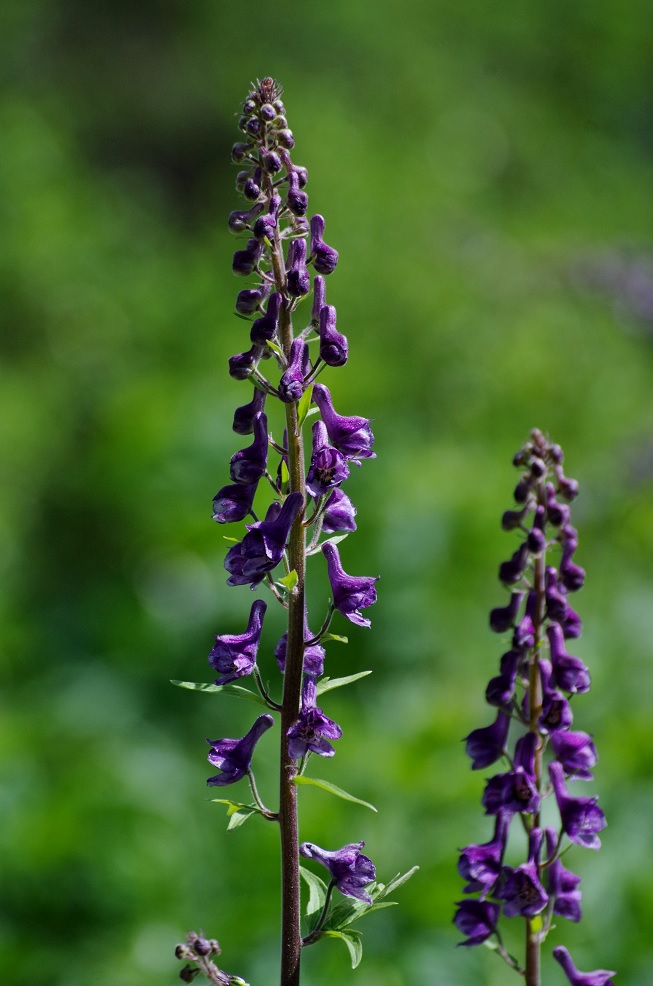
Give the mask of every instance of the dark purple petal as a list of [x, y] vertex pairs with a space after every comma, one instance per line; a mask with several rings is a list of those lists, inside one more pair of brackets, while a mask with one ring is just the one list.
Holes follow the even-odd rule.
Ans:
[[598, 797], [573, 797], [569, 795], [565, 786], [563, 768], [556, 760], [549, 764], [549, 772], [560, 814], [563, 830], [570, 840], [576, 844], [598, 850], [601, 844], [598, 834], [607, 825], [603, 811], [597, 806]]
[[331, 493], [327, 501], [323, 516], [322, 529], [324, 533], [351, 532], [356, 530], [355, 518], [357, 510], [348, 496], [341, 489], [336, 488]]
[[547, 628], [547, 635], [549, 642], [554, 682], [561, 690], [572, 693], [580, 693], [587, 692], [590, 687], [590, 678], [588, 670], [582, 660], [565, 652], [563, 632], [559, 624], [551, 623]]
[[348, 458], [356, 459], [365, 458], [376, 458], [375, 454], [371, 450], [374, 441], [374, 437], [370, 428], [370, 419], [354, 416], [347, 417], [339, 415], [334, 409], [330, 393], [327, 387], [321, 384], [315, 384], [313, 391], [313, 401], [318, 405], [332, 445]]
[[598, 761], [597, 752], [591, 736], [587, 733], [579, 731], [555, 731], [550, 738], [550, 742], [555, 758], [562, 764], [565, 775], [574, 779], [590, 780], [593, 778], [592, 769]]
[[306, 266], [306, 241], [301, 237], [292, 241], [288, 250], [287, 269], [287, 290], [291, 296], [297, 298], [305, 296], [310, 291], [310, 276]]
[[500, 710], [495, 720], [491, 725], [474, 730], [465, 738], [466, 744], [466, 752], [472, 761], [472, 769], [483, 769], [498, 760], [504, 753], [510, 725], [510, 717]]
[[250, 338], [253, 343], [262, 346], [274, 339], [278, 331], [279, 317], [282, 301], [282, 297], [280, 293], [274, 292], [270, 297], [265, 315], [255, 320], [252, 324], [250, 331]]
[[458, 863], [458, 871], [464, 880], [470, 881], [464, 888], [464, 893], [475, 893], [482, 890], [481, 899], [491, 892], [500, 874], [504, 855], [511, 816], [509, 812], [502, 811], [497, 814], [493, 839], [489, 842], [479, 845], [473, 844], [466, 847], [462, 850]]
[[314, 267], [317, 272], [322, 275], [327, 275], [331, 274], [337, 265], [338, 257], [338, 252], [326, 244], [323, 239], [325, 224], [322, 215], [314, 215], [310, 221], [311, 238], [310, 241], [310, 254], [314, 261]]
[[305, 389], [304, 380], [309, 371], [309, 359], [308, 346], [300, 337], [292, 342], [291, 346], [289, 363], [281, 378], [278, 389], [281, 400], [288, 404], [300, 399]]
[[247, 533], [242, 541], [232, 547], [227, 554], [225, 561], [225, 567], [230, 574], [228, 585], [239, 585], [250, 584], [253, 589], [262, 581], [266, 573], [274, 568], [281, 560], [292, 524], [303, 503], [303, 496], [298, 492], [294, 492], [287, 497], [282, 507], [269, 510], [265, 520], [247, 526]]
[[527, 862], [514, 869], [508, 867], [504, 868], [505, 881], [497, 894], [499, 898], [504, 900], [504, 913], [506, 917], [531, 917], [541, 912], [548, 902], [548, 896], [539, 879], [538, 866], [539, 855], [542, 838], [542, 831], [536, 828], [531, 831], [529, 838], [529, 854]]
[[320, 708], [316, 706], [316, 690], [315, 677], [311, 675], [305, 675], [302, 693], [302, 705], [298, 720], [287, 730], [289, 756], [294, 759], [300, 759], [309, 751], [325, 757], [332, 757], [336, 752], [327, 740], [331, 739], [338, 740], [342, 735], [341, 727], [331, 719], [325, 716]]
[[362, 840], [358, 843], [348, 844], [336, 851], [326, 851], [312, 843], [306, 842], [299, 846], [299, 853], [306, 858], [316, 860], [327, 868], [336, 887], [344, 894], [371, 904], [372, 898], [362, 888], [375, 880], [376, 874], [375, 866], [369, 858], [360, 851], [365, 844]]
[[458, 943], [462, 946], [473, 946], [481, 944], [496, 932], [498, 922], [500, 914], [500, 906], [491, 902], [474, 899], [457, 902], [458, 909], [453, 920], [458, 930], [467, 937], [465, 941]]
[[260, 412], [264, 411], [265, 405], [266, 393], [254, 387], [254, 393], [252, 401], [244, 405], [237, 408], [234, 413], [233, 426], [233, 430], [240, 435], [248, 435], [253, 433], [254, 429], [254, 417]]
[[222, 487], [214, 497], [212, 507], [212, 519], [219, 523], [231, 523], [241, 521], [250, 513], [258, 484], [255, 482], [248, 485], [237, 483]]
[[331, 542], [324, 542], [321, 547], [327, 561], [328, 575], [331, 586], [335, 608], [350, 621], [360, 626], [369, 627], [372, 622], [361, 615], [360, 610], [374, 604], [377, 598], [375, 586], [378, 577], [356, 577], [347, 575], [342, 567], [337, 546]]
[[557, 847], [557, 834], [553, 828], [546, 828], [547, 858], [553, 860], [546, 869], [548, 898], [553, 899], [553, 913], [576, 923], [581, 920], [582, 914], [580, 903], [582, 896], [581, 892], [578, 888], [581, 878], [564, 867], [559, 858], [552, 859]]
[[571, 986], [614, 986], [612, 979], [616, 974], [614, 971], [602, 970], [596, 970], [586, 973], [579, 972], [576, 968], [567, 949], [563, 946], [556, 946], [553, 950], [553, 956], [563, 969]]
[[219, 686], [250, 674], [254, 668], [262, 629], [263, 618], [268, 605], [262, 600], [256, 600], [252, 605], [246, 631], [242, 634], [236, 635], [216, 635], [214, 644], [208, 658], [209, 663], [216, 671], [220, 672], [220, 677], [214, 683]]
[[208, 759], [211, 764], [219, 769], [221, 773], [206, 780], [209, 786], [224, 786], [238, 781], [249, 771], [255, 746], [265, 731], [271, 728], [274, 723], [273, 717], [268, 714], [260, 715], [247, 734], [241, 739], [230, 739], [206, 740], [212, 748], [208, 755]]
[[325, 364], [333, 367], [342, 366], [347, 362], [348, 354], [348, 339], [336, 329], [336, 308], [331, 305], [323, 305], [319, 314], [320, 356]]
[[230, 474], [233, 482], [248, 485], [255, 483], [264, 475], [267, 467], [268, 443], [267, 416], [262, 411], [255, 415], [253, 423], [254, 433], [254, 440], [250, 446], [235, 453], [230, 460]]
[[316, 499], [338, 486], [349, 477], [349, 467], [345, 456], [335, 448], [328, 444], [328, 435], [324, 423], [318, 420], [312, 426], [312, 452], [311, 465], [306, 480], [306, 487], [309, 493]]

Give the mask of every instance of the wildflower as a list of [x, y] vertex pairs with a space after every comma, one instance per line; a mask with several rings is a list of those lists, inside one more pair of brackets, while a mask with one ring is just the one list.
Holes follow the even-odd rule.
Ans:
[[587, 732], [565, 730], [552, 733], [550, 743], [556, 759], [562, 764], [564, 772], [567, 776], [576, 779], [590, 780], [593, 778], [592, 769], [596, 764], [598, 760], [597, 752], [591, 736]]
[[489, 766], [501, 757], [505, 751], [511, 719], [500, 709], [494, 723], [489, 726], [476, 729], [465, 737], [466, 745], [466, 752], [472, 761], [472, 769], [477, 770]]
[[377, 456], [371, 450], [374, 441], [374, 437], [369, 426], [371, 420], [357, 416], [341, 416], [334, 409], [329, 390], [325, 385], [315, 384], [313, 391], [313, 401], [318, 405], [331, 442], [334, 446], [348, 458], [356, 460], [363, 458], [374, 458]]
[[267, 572], [275, 568], [282, 558], [290, 530], [296, 516], [302, 505], [303, 497], [298, 491], [289, 495], [280, 509], [278, 504], [271, 505], [264, 521], [260, 521], [247, 525], [247, 533], [242, 541], [232, 547], [225, 558], [225, 567], [230, 574], [228, 585], [239, 585], [250, 584], [253, 589], [261, 582]]
[[334, 367], [344, 365], [348, 358], [348, 343], [346, 337], [336, 330], [336, 308], [331, 305], [323, 305], [319, 311], [320, 356], [327, 365]]
[[482, 890], [481, 899], [491, 892], [499, 876], [505, 851], [511, 813], [506, 811], [498, 811], [496, 819], [493, 840], [479, 845], [473, 844], [463, 848], [458, 864], [458, 871], [463, 879], [470, 881], [463, 889], [465, 893], [474, 893]]
[[348, 844], [335, 851], [327, 851], [310, 842], [306, 842], [300, 845], [299, 850], [300, 854], [306, 858], [316, 860], [327, 868], [335, 885], [343, 894], [363, 901], [369, 904], [373, 902], [371, 897], [362, 889], [375, 880], [376, 874], [375, 866], [369, 858], [360, 851], [366, 843], [362, 842]]
[[580, 877], [564, 867], [560, 858], [553, 858], [557, 847], [557, 835], [554, 829], [547, 827], [546, 832], [547, 852], [548, 858], [552, 860], [547, 867], [547, 891], [549, 898], [553, 900], [553, 913], [575, 922], [580, 921], [582, 914], [580, 904], [582, 895], [578, 887], [581, 881]]
[[312, 433], [313, 446], [311, 464], [306, 480], [306, 488], [311, 495], [317, 498], [338, 486], [349, 477], [349, 468], [345, 456], [335, 448], [328, 444], [328, 435], [323, 421], [318, 420], [313, 424]]
[[322, 709], [316, 706], [316, 677], [307, 673], [304, 678], [302, 693], [302, 705], [298, 720], [288, 729], [287, 734], [289, 741], [288, 748], [289, 756], [295, 759], [300, 759], [309, 751], [325, 757], [333, 757], [335, 752], [328, 739], [338, 740], [342, 737], [342, 729], [338, 724], [323, 714]]
[[208, 658], [209, 663], [216, 671], [220, 672], [220, 677], [213, 682], [220, 686], [250, 674], [254, 668], [261, 634], [263, 618], [267, 608], [266, 602], [262, 600], [256, 600], [252, 605], [246, 631], [239, 635], [216, 635], [214, 644]]
[[542, 840], [542, 831], [536, 828], [531, 831], [529, 838], [529, 853], [528, 860], [516, 868], [504, 867], [505, 883], [497, 893], [498, 897], [504, 900], [504, 913], [506, 917], [530, 917], [542, 912], [548, 901], [548, 897], [539, 880], [538, 865], [539, 852]]
[[322, 529], [325, 533], [352, 532], [356, 530], [355, 518], [357, 510], [349, 497], [339, 488], [335, 488], [327, 499], [323, 516]]
[[458, 944], [462, 946], [473, 946], [481, 944], [496, 932], [498, 920], [500, 915], [500, 905], [486, 901], [473, 899], [457, 902], [458, 911], [454, 917], [454, 924], [462, 934], [468, 936], [466, 940]]
[[612, 977], [617, 974], [613, 971], [603, 970], [596, 970], [586, 973], [579, 972], [576, 968], [567, 949], [563, 946], [558, 946], [553, 949], [553, 956], [563, 969], [571, 986], [613, 986]]
[[324, 218], [320, 215], [315, 215], [311, 217], [310, 224], [311, 235], [310, 240], [310, 255], [314, 260], [314, 267], [318, 274], [325, 275], [331, 274], [337, 265], [338, 257], [338, 252], [326, 244], [322, 238], [324, 233], [325, 225]]
[[604, 814], [597, 805], [598, 797], [573, 797], [568, 794], [565, 785], [562, 765], [554, 760], [549, 766], [549, 772], [561, 818], [563, 830], [572, 842], [585, 847], [598, 850], [601, 844], [597, 833], [607, 826]]
[[300, 399], [305, 389], [304, 381], [309, 369], [309, 357], [307, 344], [301, 339], [297, 338], [291, 344], [289, 364], [282, 376], [279, 385], [279, 395], [282, 401], [289, 403]]
[[212, 519], [219, 523], [230, 523], [242, 521], [251, 511], [255, 494], [259, 482], [254, 482], [250, 484], [236, 483], [222, 487], [214, 497], [212, 507]]
[[356, 577], [347, 575], [344, 571], [341, 564], [338, 550], [336, 545], [327, 541], [320, 546], [327, 561], [328, 575], [331, 586], [335, 608], [350, 621], [362, 627], [369, 627], [372, 622], [361, 615], [360, 609], [365, 608], [375, 603], [377, 598], [374, 582], [378, 581], [378, 577]]
[[256, 744], [263, 734], [274, 725], [274, 718], [268, 714], [260, 715], [247, 734], [242, 739], [230, 739], [206, 740], [212, 748], [208, 755], [209, 762], [220, 769], [221, 773], [206, 780], [209, 786], [224, 786], [236, 782], [248, 773]]
[[267, 416], [261, 411], [254, 416], [253, 426], [254, 430], [254, 442], [246, 448], [235, 453], [232, 457], [230, 463], [230, 473], [232, 481], [249, 485], [257, 482], [265, 473], [267, 465], [268, 443]]

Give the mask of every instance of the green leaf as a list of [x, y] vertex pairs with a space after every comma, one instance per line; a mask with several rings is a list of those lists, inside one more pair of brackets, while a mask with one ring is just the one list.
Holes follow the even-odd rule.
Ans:
[[281, 479], [282, 485], [286, 484], [289, 480], [289, 473], [285, 458], [282, 458], [280, 465]]
[[210, 683], [191, 682], [176, 680], [171, 680], [172, 685], [191, 690], [212, 693], [221, 693], [232, 697], [244, 699], [252, 701], [267, 708], [266, 701], [259, 695], [242, 686], [231, 684], [220, 686]]
[[277, 580], [279, 584], [283, 585], [287, 590], [289, 592], [291, 592], [297, 584], [298, 580], [298, 576], [296, 571], [294, 568], [289, 574], [284, 577]]
[[267, 340], [267, 344], [270, 349], [277, 355], [283, 359], [285, 358], [283, 351], [279, 345], [270, 340]]
[[223, 535], [223, 539], [228, 542], [233, 543], [239, 543], [241, 539]]
[[369, 670], [352, 675], [340, 678], [331, 679], [327, 677], [322, 678], [318, 684], [316, 690], [316, 694], [320, 695], [326, 692], [346, 685], [370, 675], [373, 671]]
[[312, 383], [304, 392], [299, 402], [297, 410], [298, 430], [300, 430], [308, 414], [312, 398], [313, 386]]
[[330, 543], [335, 545], [339, 543], [349, 536], [347, 532], [344, 534], [338, 535], [332, 538], [328, 538], [315, 547], [308, 551], [307, 550], [307, 555], [313, 555], [318, 553], [321, 551], [323, 544]]
[[300, 865], [299, 869], [300, 874], [307, 884], [309, 888], [309, 898], [306, 909], [306, 916], [309, 917], [321, 911], [326, 900], [327, 888], [326, 884], [320, 878], [304, 867]]
[[238, 810], [231, 815], [227, 828], [227, 831], [233, 830], [239, 827], [253, 815], [259, 813], [257, 808], [245, 808]]
[[363, 950], [361, 936], [361, 932], [351, 930], [341, 931], [330, 930], [323, 933], [325, 937], [332, 937], [341, 939], [345, 944], [350, 954], [353, 970], [359, 965], [362, 958]]
[[385, 886], [380, 894], [378, 899], [385, 897], [396, 889], [401, 886], [409, 880], [419, 868], [419, 866], [415, 864], [410, 870], [403, 874], [399, 874], [394, 878]]
[[305, 775], [296, 775], [293, 779], [294, 785], [308, 785], [315, 786], [344, 800], [355, 803], [368, 808], [377, 813], [377, 809], [371, 804], [350, 794], [337, 786], [327, 781], [317, 778], [306, 777]]
[[[325, 930], [341, 930], [360, 918], [377, 910], [383, 909], [388, 907], [397, 906], [397, 902], [388, 901], [379, 903], [368, 904], [362, 901], [356, 901], [348, 899], [337, 904], [329, 915], [325, 923]], [[365, 887], [366, 891], [370, 893], [370, 887]]]
[[328, 632], [321, 637], [321, 641], [326, 642], [330, 641], [339, 642], [344, 644], [348, 644], [348, 637], [335, 634]]

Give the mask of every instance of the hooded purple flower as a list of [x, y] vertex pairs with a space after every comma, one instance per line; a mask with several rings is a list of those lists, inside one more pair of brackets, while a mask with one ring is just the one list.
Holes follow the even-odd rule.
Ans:
[[564, 590], [559, 587], [558, 583], [557, 570], [551, 566], [546, 568], [545, 578], [546, 592], [545, 590], [546, 606], [546, 613], [549, 619], [559, 623], [565, 620], [568, 610], [567, 598]]
[[597, 833], [607, 826], [604, 814], [597, 804], [598, 797], [573, 797], [568, 794], [565, 784], [562, 764], [556, 761], [549, 763], [549, 772], [560, 814], [563, 830], [573, 843], [596, 850], [600, 848], [601, 843]]
[[258, 483], [247, 484], [237, 483], [222, 487], [214, 497], [212, 507], [212, 519], [219, 523], [231, 523], [244, 520], [251, 510]]
[[208, 660], [211, 666], [220, 673], [220, 677], [214, 681], [215, 685], [223, 685], [250, 674], [254, 668], [261, 634], [263, 618], [268, 605], [262, 600], [256, 600], [252, 605], [246, 631], [239, 635], [216, 635], [214, 645], [209, 655]]
[[233, 426], [234, 432], [241, 435], [248, 435], [253, 433], [254, 429], [254, 419], [257, 413], [264, 411], [266, 397], [266, 393], [254, 387], [254, 394], [251, 402], [237, 408], [234, 413]]
[[466, 744], [466, 752], [472, 761], [472, 770], [483, 769], [495, 762], [502, 756], [505, 750], [511, 718], [500, 709], [493, 724], [474, 730], [465, 738]]
[[358, 843], [348, 844], [336, 851], [326, 851], [314, 844], [307, 842], [299, 846], [299, 853], [306, 858], [316, 860], [327, 868], [335, 885], [343, 894], [363, 901], [370, 904], [374, 901], [362, 888], [374, 881], [376, 876], [375, 866], [369, 858], [360, 851], [365, 844], [362, 840]]
[[562, 628], [556, 623], [551, 623], [547, 628], [546, 632], [549, 640], [553, 679], [561, 690], [572, 693], [580, 693], [587, 692], [590, 687], [590, 676], [587, 668], [580, 658], [570, 655], [564, 650], [564, 640]]
[[514, 869], [508, 867], [504, 868], [505, 882], [496, 895], [504, 900], [504, 913], [506, 917], [531, 917], [541, 912], [548, 902], [548, 895], [540, 883], [538, 871], [538, 862], [542, 836], [541, 830], [536, 828], [532, 830], [529, 836], [529, 854], [527, 862]]
[[576, 779], [590, 780], [593, 778], [592, 769], [598, 761], [597, 751], [590, 735], [581, 731], [557, 731], [551, 734], [550, 743], [555, 757], [562, 765], [566, 776]]
[[253, 344], [248, 351], [231, 356], [228, 361], [229, 373], [232, 378], [239, 380], [245, 380], [253, 373], [264, 354], [263, 347]]
[[348, 458], [356, 460], [363, 458], [376, 458], [375, 453], [371, 451], [374, 439], [370, 426], [370, 419], [357, 416], [348, 417], [339, 415], [334, 409], [330, 393], [327, 387], [321, 384], [314, 384], [312, 399], [319, 408], [332, 445]]
[[518, 670], [523, 657], [521, 651], [512, 649], [502, 656], [500, 666], [500, 674], [489, 681], [485, 695], [488, 704], [507, 709], [512, 702]]
[[279, 313], [281, 308], [282, 298], [280, 293], [274, 292], [270, 297], [265, 315], [255, 320], [252, 324], [250, 331], [250, 337], [252, 342], [259, 345], [264, 345], [269, 341], [273, 340], [278, 330]]
[[[582, 914], [580, 904], [582, 895], [578, 887], [582, 879], [564, 867], [557, 857], [547, 868], [547, 891], [549, 896], [553, 901], [553, 913], [576, 923], [580, 921]], [[547, 857], [552, 858], [557, 846], [557, 834], [553, 828], [546, 828]]]
[[298, 720], [287, 730], [289, 756], [293, 759], [298, 760], [310, 751], [324, 757], [334, 757], [335, 751], [328, 741], [340, 739], [342, 735], [341, 727], [331, 719], [325, 716], [320, 708], [316, 706], [316, 678], [312, 675], [306, 674], [304, 678], [302, 693], [302, 705]]
[[576, 968], [567, 949], [563, 946], [556, 946], [553, 950], [553, 956], [563, 969], [571, 986], [613, 986], [612, 977], [616, 975], [615, 971], [601, 970], [596, 970], [586, 973], [579, 972]]
[[519, 591], [511, 592], [510, 603], [504, 607], [498, 607], [491, 610], [490, 615], [490, 629], [497, 633], [503, 633], [514, 625], [524, 593]]
[[274, 718], [268, 714], [260, 715], [247, 734], [241, 739], [230, 739], [206, 740], [212, 748], [208, 755], [209, 762], [214, 766], [220, 769], [221, 773], [206, 780], [209, 786], [224, 786], [238, 781], [249, 771], [254, 750], [256, 744], [263, 734], [274, 725]]
[[323, 305], [319, 314], [320, 356], [325, 364], [334, 367], [345, 365], [348, 358], [348, 342], [346, 337], [339, 332], [336, 327], [336, 308], [331, 305]]
[[[324, 673], [324, 661], [326, 654], [324, 647], [318, 643], [309, 646], [305, 646], [303, 660], [303, 670], [305, 674], [314, 675], [318, 677]], [[287, 631], [277, 643], [274, 652], [281, 673], [285, 673], [285, 668], [287, 648]], [[305, 641], [312, 639], [313, 635], [305, 625], [304, 634]]]
[[287, 289], [289, 295], [294, 298], [304, 297], [310, 291], [310, 276], [306, 266], [306, 241], [301, 237], [291, 241], [288, 251], [287, 264]]
[[309, 372], [309, 357], [308, 346], [301, 338], [297, 338], [291, 343], [290, 358], [289, 363], [281, 378], [278, 389], [281, 400], [288, 404], [300, 399], [305, 389], [304, 379]]
[[541, 732], [552, 734], [558, 731], [569, 729], [573, 721], [573, 714], [569, 703], [559, 690], [553, 688], [551, 683], [552, 675], [552, 668], [550, 662], [540, 657], [538, 665], [542, 687], [542, 710], [538, 720], [538, 727]]
[[238, 313], [245, 316], [251, 315], [260, 310], [261, 306], [270, 293], [271, 289], [271, 284], [265, 281], [256, 288], [250, 289], [243, 289], [238, 294], [235, 307]]
[[254, 429], [254, 440], [250, 446], [235, 453], [232, 457], [230, 463], [230, 474], [233, 482], [249, 485], [257, 482], [264, 475], [267, 465], [268, 443], [267, 416], [262, 412], [258, 412], [254, 417], [253, 425]]
[[457, 944], [461, 946], [473, 946], [481, 944], [496, 932], [498, 922], [500, 914], [500, 905], [476, 899], [468, 899], [457, 903], [458, 910], [454, 918], [454, 922], [458, 930], [464, 935], [468, 936], [466, 940]]
[[265, 520], [247, 525], [247, 533], [242, 541], [232, 547], [225, 558], [225, 567], [230, 574], [228, 585], [238, 585], [251, 584], [252, 590], [264, 579], [265, 573], [275, 568], [282, 558], [290, 530], [297, 514], [302, 507], [303, 497], [299, 492], [293, 492], [286, 499], [282, 507], [273, 503], [268, 510]]
[[345, 456], [335, 448], [329, 445], [327, 431], [323, 421], [319, 420], [312, 425], [312, 452], [311, 465], [306, 480], [306, 489], [316, 499], [338, 486], [349, 477], [349, 467]]
[[313, 215], [310, 220], [310, 228], [311, 232], [310, 241], [310, 254], [314, 261], [314, 267], [317, 272], [322, 275], [327, 275], [333, 272], [337, 264], [338, 258], [338, 252], [326, 244], [323, 240], [325, 225], [324, 218], [320, 215]]
[[349, 497], [341, 489], [336, 488], [331, 493], [327, 501], [323, 516], [322, 529], [324, 533], [351, 532], [356, 530], [355, 518], [357, 510]]
[[369, 627], [372, 622], [361, 615], [360, 609], [365, 608], [375, 603], [377, 598], [374, 582], [378, 581], [378, 577], [356, 577], [347, 575], [342, 567], [337, 546], [331, 542], [325, 542], [320, 546], [327, 561], [328, 575], [331, 586], [335, 608], [350, 621], [362, 627]]
[[529, 731], [517, 741], [514, 759], [514, 769], [508, 772], [496, 775], [487, 781], [482, 801], [488, 815], [504, 810], [512, 813], [533, 814], [539, 810], [540, 798], [535, 779], [535, 753], [538, 740], [537, 733]]
[[464, 887], [464, 893], [474, 893], [482, 890], [481, 901], [489, 893], [491, 893], [500, 873], [504, 855], [511, 816], [510, 812], [500, 811], [497, 815], [495, 822], [494, 836], [490, 842], [478, 845], [473, 843], [462, 850], [458, 863], [458, 871], [462, 878], [470, 882]]
[[245, 277], [251, 275], [255, 270], [263, 254], [264, 244], [255, 238], [249, 238], [245, 249], [236, 251], [233, 257], [232, 270], [235, 275]]

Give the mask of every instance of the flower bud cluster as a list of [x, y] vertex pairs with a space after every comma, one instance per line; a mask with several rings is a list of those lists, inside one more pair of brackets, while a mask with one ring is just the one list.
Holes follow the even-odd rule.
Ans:
[[[570, 504], [578, 494], [578, 484], [564, 474], [562, 449], [534, 429], [529, 440], [513, 459], [521, 474], [513, 495], [517, 505], [503, 513], [502, 529], [519, 533], [522, 539], [513, 554], [499, 566], [499, 578], [510, 594], [507, 603], [490, 611], [490, 629], [508, 638], [508, 647], [500, 660], [499, 673], [490, 680], [485, 693], [488, 704], [497, 710], [492, 724], [472, 731], [466, 738], [466, 750], [474, 769], [485, 769], [502, 760], [505, 768], [487, 780], [481, 803], [495, 824], [491, 841], [462, 849], [457, 869], [466, 882], [464, 893], [471, 896], [459, 902], [454, 922], [466, 938], [461, 944], [471, 947], [495, 937], [499, 954], [512, 966], [523, 973], [503, 949], [499, 927], [500, 917], [538, 918], [537, 947], [546, 938], [555, 915], [577, 922], [581, 917], [580, 878], [562, 865], [561, 856], [570, 843], [598, 850], [600, 832], [607, 824], [595, 797], [571, 795], [567, 782], [591, 780], [598, 756], [591, 735], [574, 728], [571, 698], [590, 689], [590, 675], [583, 661], [567, 651], [568, 641], [580, 637], [581, 621], [569, 600], [583, 585], [585, 572], [574, 560], [579, 538], [571, 522]], [[516, 816], [528, 835], [528, 858], [517, 868], [503, 864], [510, 828]], [[542, 827], [540, 811], [543, 800], [551, 795], [557, 804], [558, 825]], [[548, 784], [543, 770], [548, 759]]]
[[221, 947], [216, 939], [207, 939], [201, 934], [194, 932], [188, 932], [186, 941], [176, 946], [175, 953], [177, 958], [188, 963], [180, 970], [179, 977], [184, 983], [192, 983], [199, 975], [203, 975], [209, 983], [219, 986], [249, 986], [239, 977], [226, 974], [216, 966], [212, 959], [221, 953]]

